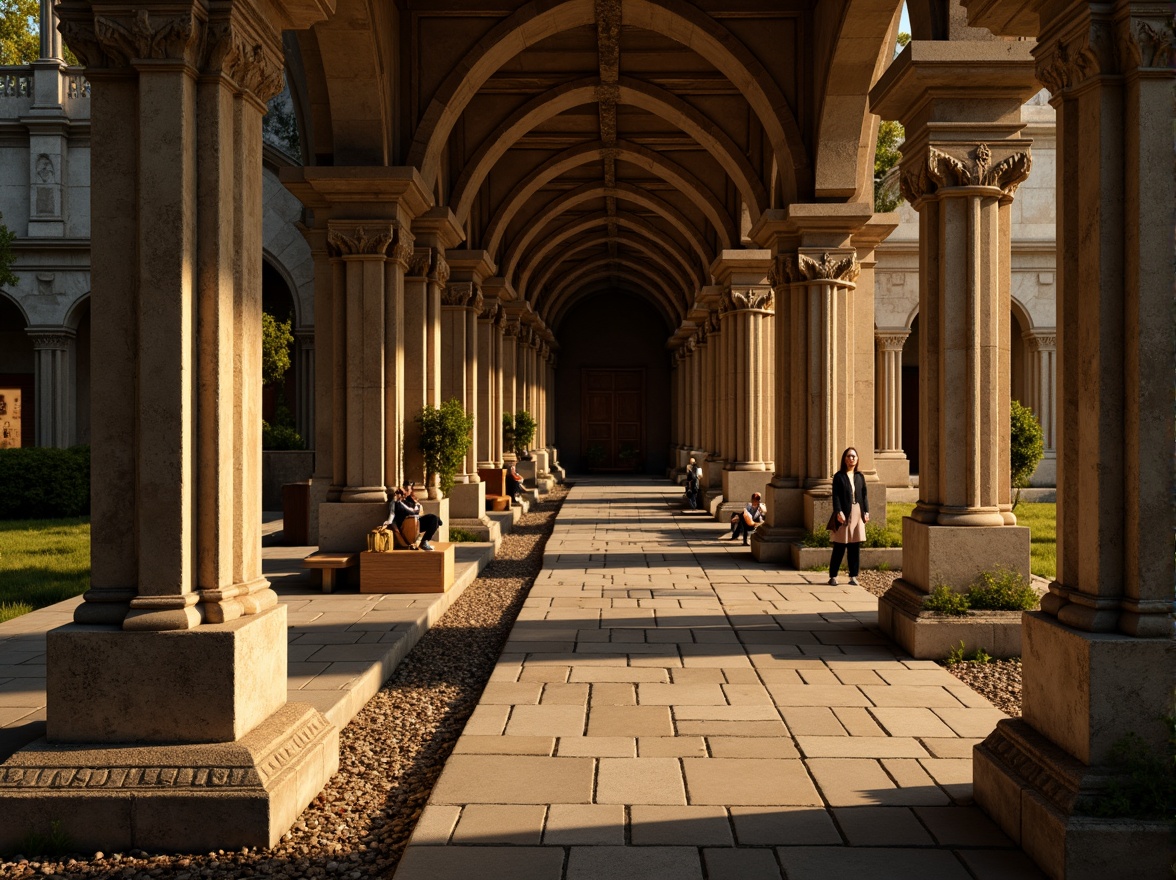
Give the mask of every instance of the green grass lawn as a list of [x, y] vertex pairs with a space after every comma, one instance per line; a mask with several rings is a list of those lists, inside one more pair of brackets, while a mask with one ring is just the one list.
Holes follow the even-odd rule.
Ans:
[[[1030, 564], [1032, 573], [1051, 580], [1056, 576], [1056, 503], [1031, 503], [1023, 502], [1017, 506], [1015, 513], [1018, 525], [1027, 526], [1031, 531]], [[901, 541], [902, 517], [910, 515], [915, 504], [892, 502], [887, 504], [887, 533], [896, 535]]]
[[89, 518], [0, 521], [0, 622], [4, 621], [77, 595], [89, 589], [90, 561], [90, 529]]

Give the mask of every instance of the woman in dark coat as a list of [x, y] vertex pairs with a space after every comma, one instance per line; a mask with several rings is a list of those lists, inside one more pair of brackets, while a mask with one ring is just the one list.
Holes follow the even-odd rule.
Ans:
[[851, 585], [857, 585], [861, 544], [866, 540], [865, 525], [869, 520], [867, 490], [864, 476], [859, 473], [857, 468], [858, 460], [857, 449], [849, 447], [842, 453], [840, 470], [833, 476], [832, 496], [834, 513], [840, 525], [831, 534], [832, 546], [829, 585], [837, 585], [837, 574], [847, 550]]

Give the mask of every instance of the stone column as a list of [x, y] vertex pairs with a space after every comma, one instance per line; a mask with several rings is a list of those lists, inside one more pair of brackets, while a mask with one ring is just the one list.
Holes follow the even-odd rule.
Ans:
[[1023, 617], [1024, 717], [1004, 720], [974, 754], [975, 800], [1053, 877], [1164, 877], [1170, 869], [1168, 821], [1086, 818], [1088, 804], [1105, 793], [1109, 779], [1123, 772], [1108, 760], [1117, 742], [1162, 764], [1171, 760], [1168, 723], [1176, 681], [1176, 648], [1172, 638], [1174, 486], [1176, 478], [1172, 405], [1174, 367], [1172, 231], [1175, 223], [1176, 179], [1171, 172], [1174, 21], [1170, 7], [1126, 2], [1111, 6], [1074, 2], [1035, 7], [1036, 76], [1052, 93], [1058, 132], [1058, 452], [1057, 576], [1039, 610]]
[[[420, 427], [416, 419], [425, 406], [439, 407], [441, 400], [441, 286], [448, 281], [449, 269], [443, 255], [433, 247], [416, 247], [410, 261], [405, 283], [404, 318], [405, 335], [404, 352], [404, 456], [403, 475], [398, 482], [413, 482], [424, 486], [426, 476], [423, 456], [419, 449]], [[390, 485], [397, 483], [395, 475], [389, 475]]]
[[[520, 325], [518, 316], [508, 310], [503, 324], [502, 353], [502, 408], [498, 425], [498, 433], [501, 438], [503, 421], [506, 416], [510, 416], [512, 420], [519, 407], [516, 395], [520, 345], [519, 341]], [[508, 448], [504, 438], [502, 446], [502, 459], [503, 463], [517, 461], [517, 456], [512, 448]]]
[[909, 463], [902, 446], [902, 351], [910, 332], [907, 328], [882, 328], [875, 332], [876, 355], [875, 374], [875, 460], [880, 480], [887, 486], [907, 486], [910, 480]]
[[706, 357], [708, 366], [704, 386], [706, 413], [705, 418], [709, 434], [705, 443], [707, 454], [700, 464], [703, 470], [701, 484], [704, 504], [710, 509], [711, 500], [722, 497], [722, 475], [726, 461], [723, 449], [723, 423], [722, 418], [723, 382], [725, 373], [726, 340], [719, 314], [720, 289], [716, 287], [707, 287], [700, 296], [699, 302], [707, 308], [708, 343]]
[[442, 349], [444, 353], [441, 396], [444, 401], [456, 398], [467, 413], [473, 415], [475, 422], [472, 440], [461, 473], [455, 476], [455, 484], [449, 492], [451, 516], [465, 520], [481, 520], [485, 512], [485, 487], [477, 475], [478, 334], [478, 318], [483, 308], [483, 296], [477, 283], [471, 280], [449, 283], [442, 296]]
[[[406, 270], [415, 252], [411, 223], [427, 208], [427, 194], [414, 170], [398, 168], [350, 168], [338, 166], [282, 169], [281, 180], [314, 214], [315, 226], [323, 232], [324, 253], [316, 258], [316, 439], [316, 475], [312, 482], [312, 501], [326, 497], [317, 509], [319, 546], [327, 551], [350, 552], [366, 549], [366, 534], [386, 513], [387, 486], [396, 484], [406, 450], [404, 437], [408, 375], [404, 353], [406, 346]], [[354, 179], [363, 180], [362, 195], [357, 197]], [[330, 489], [321, 491], [326, 472], [330, 474]]]
[[773, 364], [773, 355], [765, 329], [775, 310], [774, 295], [769, 281], [772, 259], [768, 250], [726, 250], [711, 268], [711, 274], [723, 289], [719, 304], [720, 321], [727, 344], [727, 390], [730, 403], [722, 417], [727, 429], [726, 464], [723, 473], [723, 503], [717, 513], [719, 520], [725, 520], [731, 512], [742, 509], [754, 491], [763, 493], [772, 469], [772, 426], [766, 421], [763, 401]]
[[[927, 656], [933, 645], [916, 644], [918, 630], [912, 624], [925, 594], [942, 583], [962, 593], [982, 571], [1003, 567], [1029, 577], [1029, 531], [1016, 525], [1011, 506], [1009, 467], [1010, 273], [1010, 206], [1017, 187], [1030, 170], [1029, 142], [1021, 137], [1020, 104], [1036, 91], [1028, 43], [969, 43], [954, 47], [922, 41], [908, 48], [891, 66], [871, 94], [873, 110], [908, 127], [902, 162], [902, 191], [920, 216], [920, 459], [919, 502], [903, 526], [903, 576], [880, 603], [880, 626], [915, 656]], [[961, 79], [960, 66], [969, 63], [985, 72]]]
[[[66, 38], [85, 63], [94, 88], [91, 145], [93, 159], [92, 312], [93, 397], [92, 508], [91, 588], [71, 623], [48, 634], [46, 738], [9, 758], [0, 769], [0, 848], [7, 852], [23, 837], [64, 816], [74, 846], [87, 850], [140, 846], [168, 851], [274, 845], [337, 766], [337, 732], [309, 704], [287, 703], [286, 613], [262, 575], [260, 562], [261, 478], [261, 262], [240, 257], [261, 252], [261, 116], [282, 82], [281, 29], [309, 26], [320, 17], [311, 10], [236, 1], [215, 5], [182, 3], [150, 8], [65, 2], [58, 6]], [[127, 787], [101, 780], [121, 780], [129, 766], [136, 779], [161, 781], [135, 788], [135, 810], [127, 810]], [[272, 756], [282, 755], [282, 773], [272, 773]], [[216, 806], [211, 805], [206, 779], [216, 784]], [[82, 797], [77, 780], [90, 780]]]
[[[816, 524], [823, 526], [831, 511], [831, 478], [844, 447], [855, 444], [863, 458], [873, 442], [872, 396], [873, 361], [871, 347], [873, 327], [872, 285], [867, 277], [868, 292], [856, 290], [862, 266], [858, 259], [857, 237], [868, 254], [888, 227], [871, 225], [874, 221], [869, 206], [857, 204], [794, 204], [787, 209], [766, 212], [751, 233], [753, 240], [769, 247], [777, 257], [770, 277], [777, 294], [775, 346], [775, 472], [766, 496], [767, 522], [752, 538], [752, 554], [760, 561], [792, 559], [793, 547]], [[884, 510], [885, 499], [872, 469], [862, 468], [870, 482], [872, 519], [875, 506]], [[859, 389], [870, 389], [865, 405], [858, 398]]]
[[33, 325], [26, 330], [31, 338], [35, 354], [34, 366], [36, 446], [65, 448], [74, 444], [76, 436], [76, 400], [75, 333], [72, 329], [60, 327], [43, 327]]
[[1031, 408], [1041, 424], [1044, 437], [1044, 456], [1035, 473], [1035, 484], [1044, 486], [1055, 485], [1057, 477], [1056, 416], [1057, 330], [1030, 331], [1024, 335], [1028, 351], [1026, 375], [1027, 400], [1023, 402]]
[[315, 450], [315, 384], [316, 380], [315, 365], [315, 327], [297, 328], [293, 333], [295, 340], [295, 350], [297, 429], [306, 442], [308, 449]]
[[493, 469], [498, 467], [501, 461], [501, 348], [502, 306], [495, 297], [485, 297], [483, 309], [478, 318], [478, 406], [475, 423], [478, 453], [483, 457], [477, 463], [478, 468]]

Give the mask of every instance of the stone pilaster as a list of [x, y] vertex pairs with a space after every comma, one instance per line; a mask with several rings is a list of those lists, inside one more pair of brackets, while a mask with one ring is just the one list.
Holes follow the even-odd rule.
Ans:
[[[1036, 4], [1036, 78], [1050, 90], [1057, 115], [1059, 293], [1057, 335], [1057, 575], [1038, 612], [1026, 614], [1023, 628], [1024, 714], [1002, 722], [977, 750], [974, 767], [976, 800], [1052, 877], [1161, 876], [1170, 870], [1168, 822], [1089, 818], [1089, 805], [1118, 770], [1108, 766], [1111, 749], [1131, 733], [1159, 761], [1170, 761], [1168, 716], [1176, 683], [1176, 648], [1172, 636], [1172, 586], [1176, 577], [1170, 545], [1176, 515], [1171, 494], [1176, 475], [1171, 407], [1176, 350], [1172, 329], [1174, 275], [1171, 258], [1176, 182], [1171, 170], [1174, 22], [1169, 5], [1123, 2], [1112, 6], [1075, 2], [1052, 5]], [[990, 4], [984, 11], [1008, 18], [1002, 4]]]
[[886, 486], [906, 487], [909, 483], [909, 461], [902, 447], [902, 352], [910, 332], [908, 328], [879, 328], [875, 334], [876, 353], [875, 374], [875, 463], [881, 480]]
[[65, 448], [74, 444], [76, 436], [75, 359], [75, 332], [70, 328], [33, 326], [26, 331], [34, 343], [34, 363], [36, 446]]
[[1044, 457], [1034, 474], [1034, 485], [1056, 485], [1057, 473], [1056, 418], [1057, 382], [1057, 331], [1053, 330], [1033, 331], [1024, 334], [1028, 353], [1025, 382], [1027, 394], [1024, 403], [1031, 408], [1043, 427]]
[[297, 429], [306, 442], [308, 449], [315, 450], [315, 406], [316, 398], [315, 383], [316, 379], [315, 356], [315, 328], [296, 328], [293, 334], [295, 339], [296, 413]]

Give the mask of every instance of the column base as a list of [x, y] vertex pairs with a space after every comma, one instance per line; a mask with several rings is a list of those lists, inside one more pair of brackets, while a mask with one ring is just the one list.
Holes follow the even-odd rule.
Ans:
[[480, 481], [468, 483], [456, 483], [449, 492], [450, 512], [453, 517], [464, 519], [478, 519], [484, 514], [485, 508], [486, 483]]
[[722, 487], [725, 504], [740, 510], [748, 503], [753, 492], [758, 492], [763, 496], [772, 477], [771, 472], [766, 470], [745, 470], [725, 469], [722, 474]]
[[874, 455], [874, 463], [877, 474], [879, 480], [888, 487], [899, 488], [908, 488], [910, 484], [910, 462], [903, 451], [876, 451]]
[[110, 628], [67, 625], [47, 633], [47, 739], [52, 743], [124, 743], [157, 744], [234, 742], [286, 703], [287, 685], [287, 646], [286, 607], [280, 604], [261, 613], [185, 631], [131, 632]]
[[1027, 581], [1030, 577], [1030, 530], [1025, 526], [948, 526], [919, 522], [909, 516], [903, 519], [903, 579], [926, 594], [939, 585], [944, 584], [961, 593], [973, 583], [979, 573], [1003, 568], [1015, 572]]
[[803, 530], [779, 526], [761, 525], [751, 536], [750, 543], [752, 556], [759, 562], [792, 563], [794, 544], [803, 538]]
[[367, 551], [367, 534], [386, 520], [388, 516], [388, 504], [383, 502], [353, 503], [326, 502], [319, 505], [319, 547], [321, 551], [347, 553]]
[[274, 846], [336, 771], [339, 763], [338, 730], [308, 703], [286, 703], [238, 741], [182, 745], [126, 745], [56, 744], [38, 739], [0, 765], [0, 851], [13, 853], [30, 834], [48, 834], [56, 822], [76, 851], [126, 851], [132, 848], [173, 852], [196, 852]]
[[995, 731], [974, 749], [973, 784], [975, 802], [1051, 877], [1069, 880], [1101, 880], [1108, 877], [1158, 878], [1171, 875], [1170, 822], [1160, 819], [1098, 818], [1081, 815], [1106, 787], [1110, 774], [1085, 765], [1036, 731], [1023, 719], [1000, 720]]

